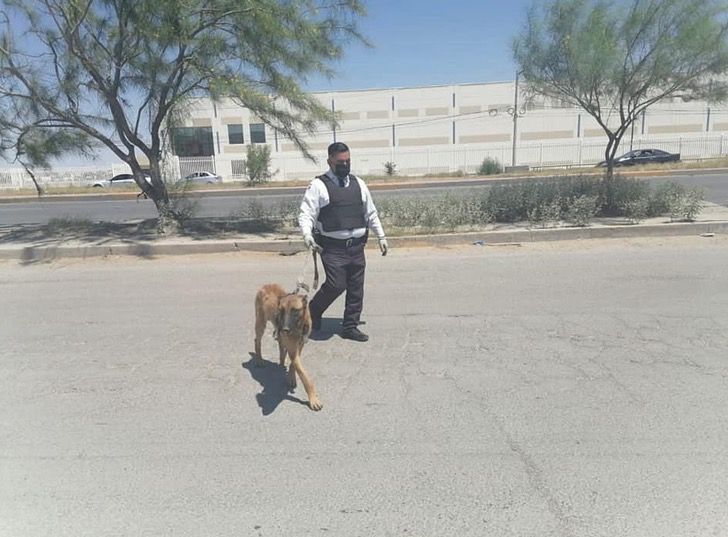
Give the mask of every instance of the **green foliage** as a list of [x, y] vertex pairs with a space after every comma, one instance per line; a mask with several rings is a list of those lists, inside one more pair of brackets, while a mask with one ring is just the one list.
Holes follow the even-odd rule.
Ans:
[[724, 3], [713, 0], [633, 0], [628, 7], [624, 3], [605, 0], [552, 0], [534, 5], [528, 14], [526, 25], [513, 43], [514, 57], [526, 81], [529, 94], [556, 98], [582, 108], [602, 127], [608, 140], [604, 156], [608, 163], [608, 175], [612, 175], [612, 163], [622, 137], [635, 119], [649, 106], [668, 96], [692, 99], [724, 100], [728, 92], [728, 79], [724, 76], [728, 69], [728, 18]]
[[599, 194], [600, 213], [605, 216], [624, 216], [626, 204], [630, 201], [648, 197], [649, 193], [649, 186], [646, 182], [635, 179], [629, 179], [617, 176], [612, 177], [606, 176], [600, 184]]
[[687, 188], [682, 185], [675, 183], [669, 183], [658, 186], [650, 200], [651, 210], [652, 214], [666, 214], [670, 216], [671, 221], [676, 221], [680, 220], [693, 221], [703, 208], [704, 193], [699, 187]]
[[503, 169], [500, 163], [497, 159], [490, 157], [486, 157], [481, 164], [477, 172], [482, 175], [494, 175], [502, 173]]
[[230, 100], [244, 107], [297, 146], [307, 156], [312, 158], [303, 136], [316, 130], [319, 122], [334, 123], [331, 111], [299, 86], [309, 76], [333, 74], [333, 65], [342, 56], [345, 44], [353, 40], [363, 40], [357, 29], [357, 18], [365, 12], [360, 0], [343, 0], [339, 2], [260, 0], [254, 2], [235, 0], [129, 0], [92, 2], [27, 0], [6, 1], [0, 21], [0, 115], [4, 118], [23, 118], [23, 114], [5, 112], [31, 110], [31, 128], [78, 132], [105, 146], [138, 173], [143, 161], [150, 162], [152, 185], [150, 192], [162, 220], [171, 214], [166, 186], [159, 171], [169, 129], [192, 98], [205, 95], [217, 101]]
[[527, 217], [529, 222], [534, 225], [538, 225], [542, 227], [546, 227], [548, 223], [557, 222], [561, 219], [562, 213], [561, 201], [558, 197], [550, 200], [540, 200], [533, 204], [527, 211]]
[[595, 196], [582, 195], [571, 200], [568, 208], [564, 216], [567, 222], [575, 226], [583, 227], [589, 225], [589, 224], [598, 211], [598, 198]]
[[379, 215], [387, 227], [411, 230], [444, 231], [467, 228], [479, 228], [491, 222], [509, 223], [529, 221], [532, 225], [543, 227], [563, 220], [574, 226], [587, 226], [595, 217], [624, 216], [633, 221], [640, 221], [647, 217], [668, 214], [675, 219], [695, 219], [702, 206], [702, 192], [673, 183], [661, 186], [653, 191], [645, 181], [616, 176], [612, 179], [610, 196], [605, 194], [603, 181], [598, 177], [564, 177], [557, 180], [516, 182], [492, 187], [477, 194], [447, 194], [440, 196], [409, 198], [400, 197], [383, 199], [378, 204]]
[[397, 173], [396, 170], [396, 165], [393, 161], [388, 161], [383, 164], [384, 166], [386, 175], [391, 176], [395, 175]]
[[638, 223], [644, 220], [649, 214], [650, 208], [649, 197], [639, 197], [632, 200], [626, 201], [623, 206], [624, 214], [632, 223]]
[[447, 194], [443, 196], [421, 198], [385, 198], [378, 203], [378, 213], [383, 222], [397, 228], [424, 228], [430, 230], [450, 231], [460, 227], [482, 226], [492, 221], [493, 217], [483, 197]]
[[271, 151], [269, 145], [258, 145], [254, 144], [247, 147], [247, 157], [245, 161], [245, 167], [249, 182], [253, 184], [259, 184], [268, 181], [272, 174], [270, 169], [271, 161]]

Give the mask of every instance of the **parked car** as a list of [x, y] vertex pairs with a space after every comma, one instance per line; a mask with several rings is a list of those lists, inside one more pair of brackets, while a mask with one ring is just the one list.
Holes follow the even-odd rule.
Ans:
[[205, 184], [209, 184], [222, 183], [222, 177], [219, 175], [210, 172], [204, 171], [192, 173], [184, 177], [183, 181], [190, 183]]
[[[628, 152], [615, 159], [614, 166], [629, 166], [654, 163], [675, 162], [680, 161], [680, 154], [669, 153], [658, 149], [641, 149]], [[596, 167], [606, 167], [606, 161], [602, 161]]]
[[[135, 185], [136, 183], [132, 174], [126, 173], [118, 174], [109, 179], [104, 179], [97, 181], [93, 183], [93, 187], [100, 188], [112, 188], [127, 185]], [[151, 183], [151, 179], [149, 175], [145, 175], [146, 180]]]

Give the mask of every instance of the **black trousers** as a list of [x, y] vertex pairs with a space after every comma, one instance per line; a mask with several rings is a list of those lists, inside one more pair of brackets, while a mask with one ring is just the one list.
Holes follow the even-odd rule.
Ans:
[[321, 317], [326, 310], [342, 293], [346, 291], [343, 325], [344, 329], [356, 327], [359, 323], [363, 306], [365, 263], [364, 244], [350, 246], [324, 246], [321, 258], [326, 276], [326, 280], [309, 304], [310, 312], [313, 317]]

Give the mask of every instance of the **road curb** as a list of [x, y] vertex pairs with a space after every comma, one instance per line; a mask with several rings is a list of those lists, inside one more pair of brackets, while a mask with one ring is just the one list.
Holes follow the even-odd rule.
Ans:
[[[708, 222], [622, 225], [577, 228], [501, 230], [443, 234], [391, 237], [387, 239], [391, 247], [396, 248], [473, 244], [481, 246], [514, 243], [620, 238], [685, 236], [707, 234], [728, 234], [728, 221], [712, 221]], [[26, 263], [33, 263], [68, 258], [83, 258], [117, 256], [131, 256], [145, 258], [152, 258], [160, 256], [227, 253], [236, 252], [263, 252], [290, 255], [305, 251], [302, 241], [286, 239], [274, 240], [253, 240], [228, 239], [199, 241], [118, 243], [67, 245], [69, 244], [0, 246], [0, 260], [16, 260]], [[369, 248], [376, 248], [376, 241], [370, 241]]]

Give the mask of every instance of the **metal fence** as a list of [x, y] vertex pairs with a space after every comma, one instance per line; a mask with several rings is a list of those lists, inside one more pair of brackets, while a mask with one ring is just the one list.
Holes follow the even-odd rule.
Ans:
[[[386, 171], [385, 163], [390, 162], [396, 164], [396, 172], [401, 175], [421, 175], [461, 173], [476, 173], [486, 158], [494, 159], [504, 166], [511, 166], [513, 146], [509, 143], [498, 144], [434, 146], [418, 148], [391, 147], [384, 149], [359, 149], [352, 147], [352, 168], [361, 175], [384, 175]], [[567, 142], [530, 142], [516, 145], [516, 165], [537, 169], [556, 167], [592, 166], [603, 160], [607, 141], [579, 139]], [[618, 152], [622, 154], [632, 149], [655, 148], [681, 154], [682, 160], [695, 160], [720, 157], [728, 155], [728, 138], [723, 133], [711, 136], [679, 137], [654, 137], [646, 136], [623, 139]], [[315, 164], [297, 154], [278, 153], [273, 155], [272, 164], [275, 179], [281, 180], [311, 177], [326, 167], [324, 159]]]

